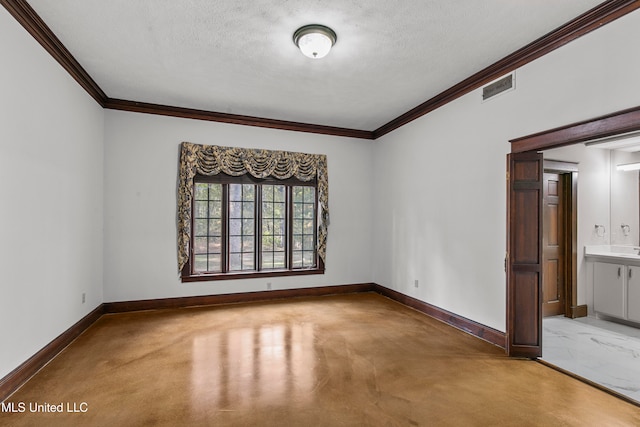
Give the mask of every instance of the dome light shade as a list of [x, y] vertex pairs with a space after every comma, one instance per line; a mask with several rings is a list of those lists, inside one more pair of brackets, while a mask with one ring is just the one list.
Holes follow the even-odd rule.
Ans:
[[617, 165], [617, 170], [622, 171], [629, 171], [640, 170], [640, 163], [628, 163], [630, 164], [625, 164]]
[[331, 29], [325, 26], [315, 24], [311, 25], [307, 25], [300, 28], [294, 33], [293, 38], [294, 43], [298, 46], [302, 53], [306, 56], [313, 59], [318, 59], [327, 55], [337, 40], [336, 33]]

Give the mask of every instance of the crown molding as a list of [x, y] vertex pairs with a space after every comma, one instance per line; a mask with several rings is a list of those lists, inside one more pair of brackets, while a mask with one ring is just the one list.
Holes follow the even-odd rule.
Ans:
[[108, 109], [168, 116], [175, 117], [218, 122], [293, 131], [364, 139], [373, 139], [373, 132], [361, 130], [328, 126], [271, 119], [249, 116], [216, 112], [148, 103], [108, 98], [103, 106]]
[[446, 104], [540, 57], [586, 34], [635, 10], [640, 8], [640, 0], [608, 0], [531, 43], [430, 99], [373, 131], [374, 140]]
[[102, 107], [111, 109], [201, 120], [294, 131], [372, 140], [380, 137], [466, 94], [497, 78], [522, 66], [620, 17], [640, 8], [640, 0], [608, 0], [598, 6], [524, 47], [401, 115], [373, 131], [369, 131], [279, 120], [138, 102], [109, 98], [25, 0], [0, 0], [0, 3], [63, 67]]
[[107, 96], [98, 85], [84, 69], [67, 49], [47, 25], [25, 0], [0, 0], [0, 2], [5, 8], [45, 49], [100, 105], [104, 107]]

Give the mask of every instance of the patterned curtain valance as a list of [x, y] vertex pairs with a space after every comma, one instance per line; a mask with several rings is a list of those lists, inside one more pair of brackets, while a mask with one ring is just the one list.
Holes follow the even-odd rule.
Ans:
[[248, 173], [256, 178], [267, 178], [286, 179], [292, 177], [305, 181], [317, 180], [318, 202], [318, 254], [325, 263], [327, 232], [329, 219], [327, 161], [325, 155], [310, 154], [291, 152], [202, 145], [183, 142], [181, 146], [178, 191], [178, 266], [180, 272], [189, 260], [189, 244], [191, 233], [191, 207], [193, 196], [193, 179], [198, 174], [209, 176], [223, 173], [234, 176], [239, 176]]

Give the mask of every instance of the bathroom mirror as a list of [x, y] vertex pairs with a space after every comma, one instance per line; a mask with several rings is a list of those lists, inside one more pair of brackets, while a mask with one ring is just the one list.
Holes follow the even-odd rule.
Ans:
[[545, 159], [577, 163], [579, 171], [578, 198], [578, 239], [581, 245], [627, 245], [640, 246], [640, 170], [626, 171], [618, 170], [618, 165], [640, 162], [640, 136], [632, 140], [614, 141], [591, 141], [543, 151]]
[[631, 245], [638, 246], [640, 242], [640, 172], [636, 170], [625, 171], [619, 170], [618, 166], [636, 163], [640, 163], [640, 152], [624, 151], [634, 149], [633, 147], [629, 149], [615, 149], [610, 151], [610, 225], [609, 225], [611, 244], [622, 245]]

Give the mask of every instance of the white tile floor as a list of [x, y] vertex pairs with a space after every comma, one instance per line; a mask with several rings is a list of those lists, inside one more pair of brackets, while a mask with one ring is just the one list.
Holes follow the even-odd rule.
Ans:
[[620, 393], [640, 403], [640, 329], [591, 317], [572, 319], [561, 316], [555, 316], [543, 319], [543, 360], [549, 363]]

